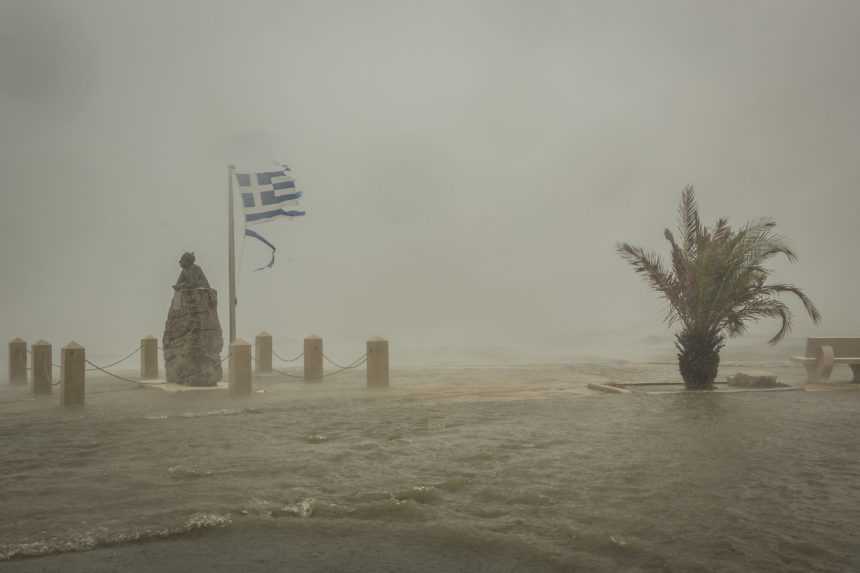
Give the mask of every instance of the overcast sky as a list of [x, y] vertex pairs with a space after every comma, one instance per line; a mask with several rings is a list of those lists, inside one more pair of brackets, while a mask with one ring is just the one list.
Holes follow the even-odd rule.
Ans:
[[[386, 335], [395, 347], [483, 346], [568, 351], [629, 334], [633, 340], [664, 332], [662, 304], [613, 251], [620, 239], [663, 249], [662, 229], [673, 224], [682, 186], [694, 183], [705, 219], [772, 216], [801, 257], [798, 265], [777, 264], [776, 279], [805, 287], [826, 318], [818, 329], [799, 313], [793, 335], [860, 335], [858, 242], [860, 226], [860, 3], [852, 1], [421, 2], [0, 0], [0, 337], [46, 338], [58, 346], [74, 338], [95, 355], [125, 352], [144, 334], [161, 335], [182, 251], [191, 250], [221, 296], [222, 325], [226, 328], [227, 166], [289, 162], [305, 195], [306, 218], [295, 223], [274, 223], [261, 230], [280, 248], [277, 264], [270, 272], [252, 272], [268, 260], [268, 250], [251, 240], [241, 247], [239, 334], [248, 338], [264, 328], [283, 340], [317, 332], [333, 344], [359, 349], [367, 336]], [[772, 334], [778, 325], [765, 323], [752, 334]]]

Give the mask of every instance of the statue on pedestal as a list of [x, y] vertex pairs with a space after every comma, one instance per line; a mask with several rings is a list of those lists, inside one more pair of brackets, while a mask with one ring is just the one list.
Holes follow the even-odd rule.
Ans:
[[181, 257], [179, 263], [182, 270], [176, 284], [172, 287], [176, 290], [198, 288], [211, 288], [201, 268], [195, 264], [196, 259], [193, 252], [186, 252]]
[[174, 293], [165, 328], [163, 342], [166, 377], [167, 382], [192, 386], [215, 386], [223, 377], [220, 353], [223, 347], [223, 337], [217, 313], [217, 291], [211, 288], [201, 268], [195, 264], [195, 255], [186, 251], [179, 261], [182, 270], [174, 287]]

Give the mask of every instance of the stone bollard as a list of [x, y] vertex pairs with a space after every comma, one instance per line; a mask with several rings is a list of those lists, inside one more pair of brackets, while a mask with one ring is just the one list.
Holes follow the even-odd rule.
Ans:
[[152, 336], [148, 336], [141, 339], [141, 351], [140, 374], [142, 380], [151, 380], [158, 379], [159, 374], [158, 353], [158, 342], [156, 338]]
[[20, 338], [15, 338], [9, 342], [9, 384], [22, 385], [27, 383], [27, 343]]
[[62, 348], [62, 377], [60, 402], [62, 406], [71, 406], [84, 405], [85, 401], [85, 349], [74, 341], [72, 341]]
[[258, 373], [270, 373], [273, 371], [272, 367], [273, 345], [272, 335], [264, 331], [256, 336], [255, 345], [255, 371]]
[[51, 344], [43, 340], [39, 340], [33, 344], [31, 348], [32, 356], [32, 392], [36, 395], [52, 394], [53, 371], [52, 358], [52, 348]]
[[305, 381], [310, 381], [321, 380], [323, 377], [323, 342], [320, 337], [314, 335], [304, 338], [304, 377]]
[[252, 388], [251, 357], [251, 348], [250, 344], [242, 339], [238, 338], [229, 345], [229, 390], [231, 396], [243, 397], [251, 394]]
[[376, 337], [368, 340], [366, 345], [367, 353], [367, 362], [366, 371], [368, 388], [377, 387], [389, 387], [389, 348], [388, 341], [383, 338]]

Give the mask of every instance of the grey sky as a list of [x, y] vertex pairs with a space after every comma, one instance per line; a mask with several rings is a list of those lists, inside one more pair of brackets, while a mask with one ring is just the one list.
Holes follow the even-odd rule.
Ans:
[[[458, 345], [569, 349], [613, 336], [662, 334], [662, 305], [613, 252], [617, 240], [663, 248], [662, 229], [673, 224], [682, 186], [695, 184], [705, 219], [772, 216], [801, 256], [799, 265], [779, 265], [777, 278], [803, 286], [822, 309], [826, 322], [817, 330], [799, 313], [794, 333], [860, 335], [857, 302], [860, 193], [860, 4], [848, 1], [770, 2], [122, 2], [1, 0], [0, 5], [0, 265], [0, 337], [46, 338], [58, 345], [73, 339], [107, 355], [130, 349], [143, 334], [161, 335], [181, 252], [193, 249], [213, 285], [226, 297], [226, 165], [286, 160], [294, 169], [309, 216], [297, 223], [274, 223], [264, 229], [281, 250], [274, 271], [254, 273], [269, 254], [253, 240], [245, 244], [239, 288], [241, 337], [266, 329], [282, 337], [318, 333], [335, 344], [360, 345], [367, 336], [384, 335], [403, 348]], [[754, 334], [774, 331], [773, 323], [754, 329]]]

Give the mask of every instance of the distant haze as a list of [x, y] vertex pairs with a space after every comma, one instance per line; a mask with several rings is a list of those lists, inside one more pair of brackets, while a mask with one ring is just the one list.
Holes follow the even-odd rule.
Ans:
[[[285, 160], [294, 170], [309, 215], [296, 223], [274, 223], [264, 229], [280, 250], [274, 270], [253, 272], [268, 261], [268, 250], [250, 239], [241, 248], [239, 334], [250, 339], [263, 328], [292, 343], [315, 332], [347, 355], [375, 334], [391, 338], [394, 362], [399, 347], [414, 352], [487, 347], [573, 356], [621, 341], [630, 346], [666, 335], [663, 304], [613, 251], [620, 239], [665, 251], [662, 229], [674, 225], [682, 186], [694, 183], [706, 221], [727, 215], [734, 224], [763, 215], [773, 217], [801, 258], [797, 265], [778, 264], [775, 279], [800, 284], [819, 305], [825, 321], [818, 329], [797, 309], [794, 335], [860, 335], [858, 240], [860, 236], [860, 3], [850, 1], [452, 2], [58, 1], [4, 0], [0, 5], [0, 339], [19, 336], [62, 344], [74, 338], [93, 352], [112, 356], [134, 347], [141, 335], [162, 333], [181, 252], [191, 250], [221, 296], [222, 324], [226, 330], [227, 164], [254, 167]], [[778, 325], [766, 322], [755, 328], [746, 344], [760, 344]], [[623, 344], [605, 353], [624, 358]]]

